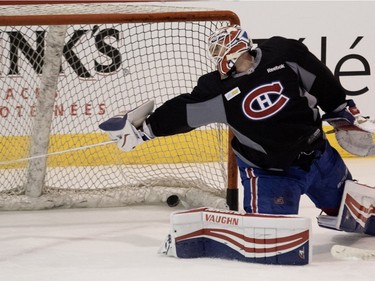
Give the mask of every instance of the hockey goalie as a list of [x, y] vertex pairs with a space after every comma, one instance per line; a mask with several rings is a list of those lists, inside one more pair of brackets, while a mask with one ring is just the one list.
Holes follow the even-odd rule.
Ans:
[[374, 209], [375, 203], [374, 188], [356, 183], [338, 152], [330, 145], [323, 130], [323, 120], [331, 124], [340, 145], [351, 153], [363, 156], [375, 155], [374, 137], [375, 121], [361, 115], [354, 102], [347, 99], [345, 91], [329, 69], [323, 64], [300, 41], [278, 37], [273, 37], [254, 47], [247, 33], [239, 26], [227, 26], [219, 29], [208, 38], [208, 49], [217, 69], [200, 77], [191, 93], [178, 94], [154, 110], [147, 104], [127, 113], [111, 118], [100, 125], [123, 151], [130, 151], [144, 142], [155, 138], [185, 133], [205, 125], [216, 122], [227, 124], [234, 135], [231, 145], [236, 157], [243, 189], [243, 205], [246, 215], [223, 210], [199, 209], [172, 215], [171, 232], [161, 252], [183, 258], [200, 257], [224, 257], [256, 262], [276, 264], [304, 264], [308, 263], [310, 230], [308, 220], [297, 217], [301, 195], [306, 194], [323, 214], [319, 217], [319, 225], [339, 230], [375, 235]]

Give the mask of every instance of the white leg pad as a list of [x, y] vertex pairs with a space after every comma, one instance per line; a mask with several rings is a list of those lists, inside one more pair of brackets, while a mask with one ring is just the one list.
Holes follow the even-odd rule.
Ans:
[[338, 229], [350, 232], [356, 232], [368, 234], [375, 235], [375, 187], [373, 187], [357, 183], [353, 181], [347, 180], [345, 184], [344, 192], [338, 216], [336, 227]]
[[311, 259], [311, 244], [310, 240], [311, 230], [311, 219], [292, 216], [280, 216], [253, 214], [243, 214], [238, 212], [218, 210], [207, 208], [200, 208], [187, 211], [172, 213], [171, 218], [171, 228], [170, 233], [158, 253], [181, 258], [189, 258], [208, 257], [230, 259], [256, 263], [273, 264], [303, 265], [308, 264]]

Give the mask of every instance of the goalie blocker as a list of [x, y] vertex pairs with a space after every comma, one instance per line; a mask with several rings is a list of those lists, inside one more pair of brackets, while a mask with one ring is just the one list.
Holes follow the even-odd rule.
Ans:
[[99, 125], [100, 129], [106, 132], [112, 141], [116, 141], [118, 148], [123, 151], [128, 152], [132, 150], [137, 146], [153, 138], [153, 137], [148, 127], [145, 123], [147, 116], [150, 115], [154, 107], [154, 101], [152, 100], [147, 102], [132, 110], [121, 113], [118, 114], [104, 122]]
[[169, 234], [159, 250], [159, 254], [181, 258], [193, 258], [206, 257], [230, 259], [253, 263], [287, 265], [307, 265], [311, 259], [311, 245], [310, 241], [311, 225], [310, 219], [292, 216], [282, 216], [251, 214], [246, 214], [230, 211], [225, 211], [207, 208], [200, 208], [191, 210], [172, 213], [171, 218], [171, 229]]
[[343, 196], [338, 216], [336, 217], [321, 215], [318, 218], [318, 224], [323, 227], [349, 232], [353, 232], [371, 235], [375, 236], [375, 187], [368, 186], [347, 180], [345, 184]]

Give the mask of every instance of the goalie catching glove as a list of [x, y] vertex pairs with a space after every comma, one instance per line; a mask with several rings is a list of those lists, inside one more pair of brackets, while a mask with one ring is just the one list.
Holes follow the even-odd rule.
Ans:
[[365, 117], [361, 115], [353, 100], [347, 100], [347, 104], [342, 106], [345, 108], [339, 108], [338, 110], [323, 115], [323, 121], [327, 121], [330, 125], [334, 127], [335, 130], [361, 130], [371, 132], [374, 130], [374, 126], [369, 119], [369, 117]]
[[104, 131], [108, 134], [111, 140], [116, 141], [118, 148], [123, 151], [128, 152], [132, 150], [137, 146], [153, 138], [153, 136], [145, 121], [147, 117], [152, 111], [154, 106], [154, 102], [150, 101], [140, 106], [133, 110], [123, 113], [117, 115], [100, 124], [99, 128]]
[[334, 132], [337, 140], [341, 147], [353, 155], [366, 156], [375, 155], [375, 145], [374, 141], [375, 127], [375, 122], [367, 117], [362, 116], [356, 106], [353, 100], [348, 100], [346, 105], [333, 112], [323, 115], [323, 121], [327, 122], [332, 126], [334, 130], [327, 133]]

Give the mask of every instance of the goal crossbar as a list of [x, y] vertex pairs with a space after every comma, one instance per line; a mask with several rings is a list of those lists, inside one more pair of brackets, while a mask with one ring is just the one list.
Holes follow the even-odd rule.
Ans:
[[[161, 12], [161, 9], [166, 7], [152, 6], [155, 7], [146, 13], [139, 12], [138, 6], [127, 5], [127, 9], [126, 14], [122, 13], [116, 8], [121, 7], [117, 4], [112, 4], [113, 10], [109, 13], [100, 13], [72, 14], [63, 9], [53, 9], [56, 14], [52, 15], [44, 14], [37, 10], [30, 12], [30, 7], [38, 5], [32, 5], [18, 6], [15, 10], [10, 13], [4, 9], [2, 13], [0, 10], [0, 26], [44, 25], [56, 25], [79, 24], [94, 24], [117, 23], [165, 22], [170, 21], [170, 22], [203, 21], [211, 20], [220, 21], [229, 21], [230, 24], [239, 24], [240, 20], [234, 12], [226, 10], [207, 10], [197, 9], [193, 12], [186, 8], [173, 7], [174, 11], [166, 12]], [[64, 5], [51, 5], [52, 8], [58, 6]], [[68, 4], [73, 7], [76, 4]]]

